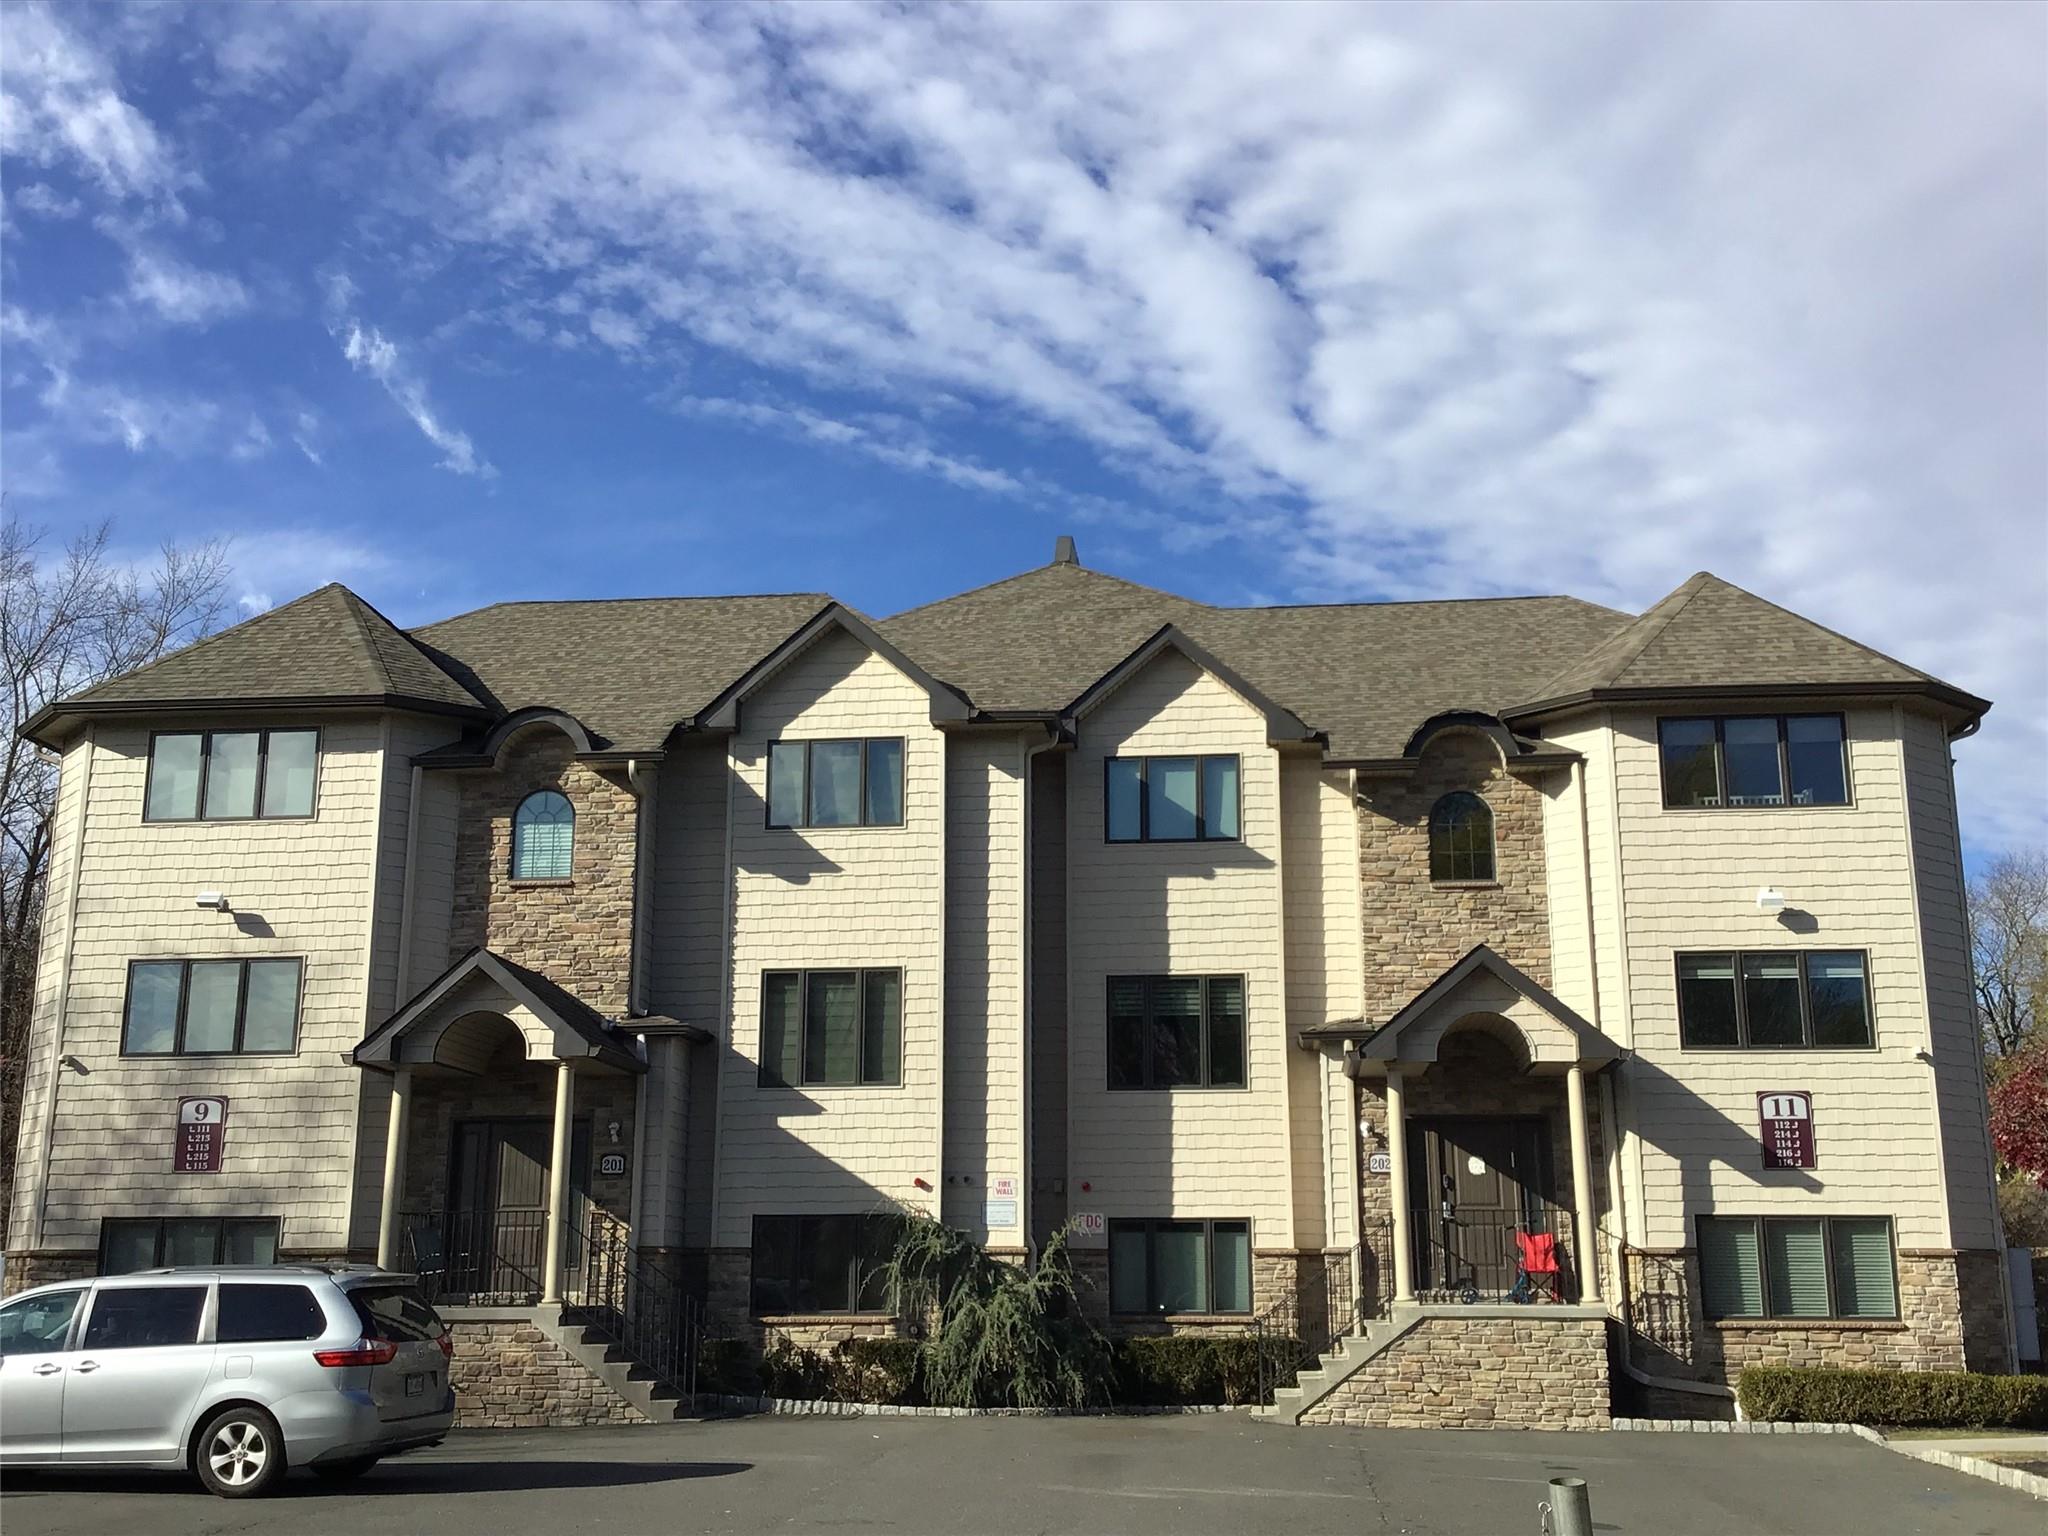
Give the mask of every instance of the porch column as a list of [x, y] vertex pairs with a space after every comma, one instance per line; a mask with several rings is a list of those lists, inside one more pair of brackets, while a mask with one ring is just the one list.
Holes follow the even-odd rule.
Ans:
[[1575, 1062], [1567, 1073], [1567, 1097], [1571, 1153], [1578, 1269], [1582, 1303], [1597, 1304], [1600, 1300], [1599, 1268], [1589, 1136], [1586, 1107], [1584, 1066]]
[[562, 1299], [565, 1247], [565, 1227], [567, 1223], [573, 1105], [573, 1060], [565, 1058], [558, 1062], [549, 1181], [549, 1194], [542, 1304], [559, 1304]]
[[1413, 1302], [1412, 1247], [1409, 1218], [1405, 1126], [1405, 1088], [1399, 1067], [1389, 1065], [1386, 1078], [1386, 1106], [1395, 1293], [1394, 1302]]
[[398, 1262], [398, 1222], [403, 1196], [403, 1178], [412, 1072], [410, 1066], [398, 1065], [393, 1074], [387, 1125], [387, 1143], [378, 1233], [377, 1262], [380, 1269], [393, 1270]]

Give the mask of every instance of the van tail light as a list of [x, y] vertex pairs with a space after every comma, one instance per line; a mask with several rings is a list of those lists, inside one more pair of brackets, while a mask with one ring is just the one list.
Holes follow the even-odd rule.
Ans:
[[314, 1351], [314, 1359], [323, 1367], [337, 1368], [382, 1365], [394, 1360], [398, 1346], [392, 1341], [362, 1339], [343, 1349]]
[[452, 1360], [453, 1348], [452, 1332], [445, 1327], [436, 1339], [445, 1359]]

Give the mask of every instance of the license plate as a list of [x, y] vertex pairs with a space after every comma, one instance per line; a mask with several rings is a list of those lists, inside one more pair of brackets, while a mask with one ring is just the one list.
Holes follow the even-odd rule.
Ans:
[[405, 1396], [412, 1397], [423, 1395], [428, 1389], [433, 1379], [433, 1373], [408, 1373], [405, 1379]]

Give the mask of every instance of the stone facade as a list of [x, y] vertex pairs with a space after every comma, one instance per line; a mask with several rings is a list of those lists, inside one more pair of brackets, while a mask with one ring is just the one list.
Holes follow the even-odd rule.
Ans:
[[1508, 1317], [1480, 1307], [1467, 1316], [1427, 1316], [1302, 1415], [1302, 1424], [1397, 1428], [1456, 1428], [1601, 1429], [1611, 1423], [1605, 1322], [1602, 1318], [1542, 1317], [1522, 1307]]
[[620, 1397], [531, 1320], [515, 1317], [454, 1322], [451, 1327], [453, 1346], [450, 1374], [456, 1397], [456, 1426], [463, 1428], [579, 1427], [647, 1422], [644, 1414]]
[[34, 1286], [60, 1281], [87, 1278], [97, 1272], [97, 1253], [57, 1252], [53, 1253], [10, 1253], [5, 1258], [4, 1279], [0, 1279], [0, 1295], [9, 1295]]
[[824, 1349], [849, 1338], [897, 1336], [902, 1330], [898, 1317], [873, 1314], [778, 1315], [764, 1320], [753, 1315], [751, 1296], [751, 1252], [745, 1249], [713, 1249], [703, 1257], [707, 1283], [707, 1312], [716, 1326], [741, 1339], [757, 1352], [765, 1347], [771, 1333], [780, 1333], [802, 1348]]
[[[496, 771], [465, 776], [461, 785], [450, 945], [456, 955], [481, 943], [514, 962], [541, 972], [602, 1013], [615, 1019], [627, 1014], [632, 952], [638, 802], [621, 776], [574, 761], [572, 744], [551, 726], [536, 726], [515, 736], [502, 751]], [[568, 798], [575, 812], [572, 874], [567, 880], [516, 881], [511, 878], [512, 824], [517, 807], [530, 793], [554, 788]]]
[[[1540, 789], [1507, 773], [1492, 740], [1478, 733], [1450, 729], [1431, 739], [1413, 772], [1396, 777], [1361, 779], [1359, 787], [1360, 868], [1364, 889], [1364, 1016], [1369, 1022], [1387, 1019], [1476, 944], [1483, 942], [1541, 983], [1551, 982], [1551, 963], [1544, 841], [1544, 797]], [[1492, 882], [1441, 884], [1431, 881], [1428, 829], [1431, 810], [1444, 795], [1461, 790], [1476, 793], [1489, 805], [1494, 817], [1496, 879]]]

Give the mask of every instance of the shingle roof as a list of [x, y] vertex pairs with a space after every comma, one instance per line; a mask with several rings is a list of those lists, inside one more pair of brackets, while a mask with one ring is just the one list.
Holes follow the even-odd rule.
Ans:
[[696, 713], [763, 656], [833, 600], [825, 594], [503, 603], [413, 630], [413, 637], [501, 715], [532, 706], [570, 712], [605, 746], [657, 748], [678, 722]]
[[963, 689], [980, 709], [1062, 709], [1165, 624], [1171, 623], [1265, 694], [1329, 736], [1331, 757], [1341, 760], [1398, 757], [1414, 730], [1435, 714], [1462, 708], [1494, 713], [1630, 623], [1627, 615], [1570, 597], [1545, 597], [1258, 608], [1215, 608], [1070, 564], [1057, 563], [884, 620], [879, 628], [932, 671]]
[[1595, 695], [1712, 688], [1734, 694], [1772, 689], [1903, 688], [1928, 691], [1978, 713], [1989, 706], [1983, 701], [1706, 572], [1700, 571], [1640, 616], [1516, 703], [1509, 713], [1531, 713], [1545, 706]]
[[64, 701], [67, 707], [104, 708], [137, 703], [156, 704], [310, 698], [399, 699], [448, 710], [481, 711], [481, 702], [368, 603], [340, 584], [329, 584]]

